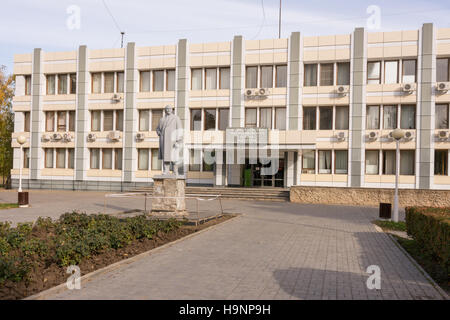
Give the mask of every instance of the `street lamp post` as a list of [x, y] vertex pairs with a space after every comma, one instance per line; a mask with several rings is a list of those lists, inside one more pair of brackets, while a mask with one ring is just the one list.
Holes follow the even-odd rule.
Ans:
[[398, 222], [399, 218], [399, 212], [398, 214], [399, 206], [398, 193], [398, 189], [400, 169], [400, 149], [399, 147], [400, 141], [404, 136], [405, 134], [403, 130], [399, 129], [395, 129], [392, 133], [392, 137], [396, 140], [396, 174], [395, 183], [394, 204], [394, 209], [393, 220], [394, 222]]
[[19, 143], [20, 147], [20, 153], [19, 174], [19, 179], [18, 198], [18, 202], [19, 206], [24, 206], [24, 207], [28, 206], [28, 192], [22, 192], [22, 176], [23, 156], [23, 145], [26, 141], [26, 137], [22, 135], [18, 137], [17, 138], [17, 142]]

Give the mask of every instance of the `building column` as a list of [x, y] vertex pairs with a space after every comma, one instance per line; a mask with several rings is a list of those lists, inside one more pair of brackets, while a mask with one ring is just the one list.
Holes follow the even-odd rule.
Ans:
[[349, 184], [350, 187], [360, 187], [364, 185], [365, 140], [364, 142], [365, 132], [366, 104], [366, 76], [367, 64], [366, 33], [364, 28], [356, 28], [352, 35], [351, 68], [351, 74], [350, 113], [350, 129], [351, 127], [349, 146], [350, 161]]
[[[188, 48], [188, 43], [186, 39], [180, 39], [177, 44], [176, 63], [176, 78], [175, 89], [176, 93], [175, 100], [175, 105], [176, 113], [179, 117], [184, 128], [185, 142], [187, 142], [187, 138], [190, 134], [189, 115], [189, 108], [188, 104], [189, 100], [189, 82], [190, 74]], [[184, 164], [182, 173], [187, 173], [188, 169], [189, 157], [188, 149], [184, 148], [183, 153]]]
[[245, 88], [245, 70], [244, 41], [242, 36], [235, 36], [232, 43], [231, 64], [231, 88], [230, 92], [231, 96], [231, 108], [230, 112], [231, 116], [231, 127], [244, 127], [244, 116], [245, 112], [244, 107], [243, 88]]
[[87, 47], [84, 45], [79, 47], [78, 52], [77, 82], [76, 89], [77, 98], [76, 113], [76, 128], [75, 139], [76, 143], [75, 156], [75, 180], [80, 181], [84, 180], [85, 172], [88, 168], [85, 167], [89, 154], [85, 146], [88, 128], [85, 127], [88, 120], [88, 102], [89, 80], [90, 78], [88, 68], [88, 53]]
[[293, 32], [290, 37], [289, 42], [288, 72], [288, 83], [287, 106], [287, 112], [286, 116], [288, 117], [287, 130], [300, 130], [300, 118], [302, 118], [300, 111], [303, 78], [302, 75], [303, 74], [301, 66], [301, 43], [300, 32]]
[[134, 134], [136, 130], [137, 116], [137, 111], [135, 107], [136, 103], [136, 92], [138, 87], [137, 83], [138, 79], [138, 75], [136, 59], [136, 47], [134, 41], [127, 44], [126, 52], [125, 75], [125, 92], [124, 115], [124, 124], [125, 122], [123, 137], [123, 181], [129, 183], [133, 181], [133, 172], [135, 171], [137, 164], [136, 165], [137, 152], [135, 147]]
[[295, 152], [291, 151], [289, 151], [285, 153], [287, 155], [285, 159], [285, 163], [286, 177], [285, 184], [284, 182], [285, 187], [290, 187], [295, 184], [295, 162], [296, 162], [294, 158]]
[[36, 48], [33, 53], [32, 76], [31, 101], [31, 111], [30, 146], [30, 178], [34, 180], [38, 179], [40, 175], [39, 173], [40, 169], [41, 139], [40, 141], [41, 123], [42, 91], [42, 87], [44, 79], [43, 72], [43, 58], [42, 49]]
[[432, 23], [427, 23], [422, 26], [420, 34], [420, 46], [418, 59], [419, 63], [419, 67], [417, 117], [418, 118], [417, 137], [418, 172], [416, 176], [418, 180], [417, 187], [420, 189], [430, 189], [433, 183], [434, 169], [434, 143], [433, 139], [435, 112], [435, 103], [434, 88], [436, 81], [436, 73], [435, 66], [436, 64], [435, 29]]

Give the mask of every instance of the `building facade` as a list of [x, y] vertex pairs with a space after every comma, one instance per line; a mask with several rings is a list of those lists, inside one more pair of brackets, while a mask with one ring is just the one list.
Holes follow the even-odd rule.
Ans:
[[[165, 105], [173, 105], [184, 126], [185, 152], [187, 183], [200, 185], [289, 187], [293, 185], [389, 188], [394, 187], [396, 164], [395, 142], [389, 135], [396, 128], [403, 128], [408, 134], [400, 143], [400, 187], [420, 189], [450, 189], [449, 162], [450, 155], [449, 118], [450, 29], [438, 29], [432, 24], [425, 24], [418, 30], [387, 32], [368, 32], [363, 28], [356, 28], [352, 34], [310, 37], [294, 31], [287, 39], [247, 40], [238, 35], [228, 42], [193, 44], [182, 38], [176, 45], [141, 47], [129, 42], [124, 49], [89, 50], [85, 45], [73, 52], [46, 52], [37, 48], [30, 54], [14, 55], [16, 89], [13, 105], [15, 124], [13, 136], [14, 168], [11, 172], [14, 186], [18, 185], [19, 166], [23, 157], [23, 183], [25, 188], [42, 188], [88, 190], [126, 190], [152, 183], [152, 176], [162, 173], [158, 156], [158, 138], [155, 130]], [[255, 132], [266, 138], [273, 159], [277, 159], [277, 170], [268, 175], [261, 174], [268, 163], [252, 160], [251, 145], [231, 163], [225, 160], [232, 151], [226, 151], [227, 137], [251, 136]], [[27, 138], [22, 156], [16, 138], [21, 134]]]

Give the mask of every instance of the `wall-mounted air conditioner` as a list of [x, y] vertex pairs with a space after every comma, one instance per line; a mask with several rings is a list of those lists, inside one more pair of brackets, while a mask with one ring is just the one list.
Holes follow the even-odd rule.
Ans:
[[145, 134], [143, 133], [137, 133], [136, 136], [136, 141], [143, 141], [145, 138]]
[[348, 91], [348, 88], [344, 86], [338, 86], [336, 90], [336, 91], [339, 95], [343, 96], [347, 95]]
[[436, 88], [438, 92], [443, 93], [447, 92], [450, 88], [450, 83], [448, 82], [439, 82], [436, 84]]
[[441, 140], [446, 140], [448, 139], [450, 135], [449, 131], [442, 130], [438, 132], [437, 137]]
[[118, 131], [112, 131], [108, 133], [108, 139], [114, 141], [119, 141], [120, 137], [120, 132]]
[[53, 135], [52, 133], [52, 140], [57, 141], [58, 141], [62, 139], [62, 135], [58, 133], [54, 133]]
[[63, 138], [64, 141], [69, 142], [72, 140], [72, 137], [70, 133], [64, 133]]
[[369, 142], [370, 141], [374, 141], [376, 140], [378, 136], [378, 132], [374, 131], [371, 131], [368, 135]]
[[336, 136], [337, 140], [340, 142], [345, 141], [345, 132], [339, 132]]
[[416, 91], [416, 84], [414, 83], [406, 83], [404, 84], [403, 84], [401, 88], [403, 92], [411, 94], [409, 93], [412, 93], [415, 89]]
[[89, 133], [87, 136], [87, 140], [90, 142], [92, 142], [96, 140], [96, 135], [93, 133]]

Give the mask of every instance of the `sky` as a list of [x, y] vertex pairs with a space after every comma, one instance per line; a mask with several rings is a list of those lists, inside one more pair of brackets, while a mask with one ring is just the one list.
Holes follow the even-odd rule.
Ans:
[[[41, 48], [45, 51], [65, 51], [76, 50], [80, 44], [92, 49], [107, 48], [121, 48], [121, 31], [125, 31], [124, 46], [128, 42], [135, 42], [139, 46], [174, 44], [180, 39], [186, 38], [191, 43], [230, 41], [234, 35], [241, 35], [246, 39], [266, 39], [278, 37], [279, 0], [164, 0], [2, 0], [2, 16], [0, 20], [0, 30], [4, 30], [0, 38], [0, 65], [6, 65], [8, 74], [12, 72], [14, 54], [29, 53], [35, 48]], [[369, 32], [419, 29], [423, 23], [432, 22], [439, 28], [450, 28], [450, 1], [425, 0], [371, 1], [359, 0], [335, 1], [321, 0], [323, 1], [282, 0], [282, 28], [281, 37], [287, 38], [292, 31], [299, 31], [304, 35], [326, 35], [350, 33], [357, 27], [367, 27]]]

